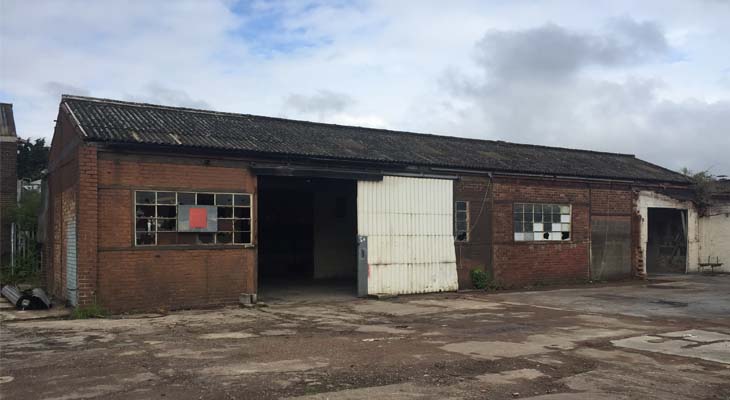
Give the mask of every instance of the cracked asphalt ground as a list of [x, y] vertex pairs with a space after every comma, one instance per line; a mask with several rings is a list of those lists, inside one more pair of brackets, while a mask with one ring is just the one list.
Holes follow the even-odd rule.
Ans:
[[174, 312], [163, 316], [145, 315], [99, 320], [62, 320], [6, 321], [2, 323], [0, 357], [0, 392], [2, 399], [201, 399], [303, 398], [308, 399], [502, 399], [525, 398], [554, 399], [730, 399], [730, 276], [676, 276], [658, 281], [528, 292], [491, 293], [471, 292], [402, 297], [383, 301], [358, 299], [335, 302], [300, 302], [253, 309], [231, 308]]

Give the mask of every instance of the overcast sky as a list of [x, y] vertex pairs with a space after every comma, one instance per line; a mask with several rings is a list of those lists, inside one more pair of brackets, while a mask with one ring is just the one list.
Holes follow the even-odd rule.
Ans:
[[0, 0], [0, 101], [13, 103], [20, 136], [51, 137], [61, 93], [74, 94], [264, 115], [537, 144], [629, 153], [672, 169], [684, 167], [730, 175], [730, 0], [632, 1], [337, 1], [245, 2], [223, 1], [55, 1]]

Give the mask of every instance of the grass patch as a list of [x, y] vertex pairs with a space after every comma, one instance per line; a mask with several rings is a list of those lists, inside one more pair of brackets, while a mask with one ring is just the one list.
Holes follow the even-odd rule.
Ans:
[[104, 318], [110, 315], [109, 311], [98, 304], [94, 303], [90, 305], [77, 307], [71, 314], [70, 317], [72, 319], [81, 319], [100, 318]]

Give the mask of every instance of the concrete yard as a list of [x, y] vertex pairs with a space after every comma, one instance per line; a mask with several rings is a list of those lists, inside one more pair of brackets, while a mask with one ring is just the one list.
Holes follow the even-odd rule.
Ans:
[[4, 399], [133, 399], [268, 398], [335, 399], [503, 399], [524, 398], [547, 399], [730, 399], [730, 275], [710, 276], [667, 276], [658, 281], [589, 286], [527, 292], [487, 293], [477, 292], [451, 293], [372, 300], [327, 297], [323, 300], [301, 298], [256, 309], [231, 308], [174, 312], [167, 315], [144, 315], [92, 320], [46, 320], [4, 319], [1, 333], [0, 396]]

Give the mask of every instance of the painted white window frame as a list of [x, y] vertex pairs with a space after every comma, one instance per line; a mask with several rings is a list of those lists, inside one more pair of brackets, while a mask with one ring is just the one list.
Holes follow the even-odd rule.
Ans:
[[[134, 190], [133, 227], [134, 231], [133, 240], [135, 247], [174, 246], [191, 246], [226, 245], [251, 246], [253, 239], [253, 197], [251, 193], [229, 192], [187, 191], [141, 189]], [[176, 243], [162, 245], [158, 244], [158, 233], [189, 233], [187, 232], [179, 232], [177, 226], [180, 201], [179, 194], [193, 194], [195, 199], [194, 205], [198, 205], [199, 195], [213, 195], [213, 204], [205, 204], [212, 206], [230, 208], [232, 212], [230, 217], [217, 217], [218, 221], [231, 221], [231, 230], [219, 231], [210, 234], [213, 240], [204, 244], [197, 239], [195, 244]], [[175, 217], [158, 217], [158, 206], [175, 206]], [[138, 216], [137, 211], [139, 206], [152, 206], [155, 210], [153, 216]], [[154, 203], [138, 203], [138, 193], [154, 193]], [[158, 220], [175, 220], [174, 230], [159, 230]], [[174, 203], [159, 203], [158, 198], [158, 193], [174, 193]], [[145, 244], [139, 244], [138, 234], [150, 233], [154, 236], [153, 243]], [[137, 223], [141, 219], [151, 219], [155, 230], [151, 230], [152, 226], [148, 222], [149, 230], [138, 230]], [[248, 231], [242, 230], [236, 230], [236, 221], [240, 221], [245, 225], [244, 221], [248, 221]], [[219, 204], [218, 196], [231, 196], [231, 204]], [[236, 209], [249, 209], [248, 217], [236, 217]], [[227, 234], [231, 235], [231, 242], [219, 242], [218, 234]], [[243, 201], [243, 205], [236, 205], [236, 196], [247, 198], [247, 202]], [[188, 234], [196, 234], [198, 238], [207, 233], [193, 233]], [[240, 233], [240, 240], [236, 241], [236, 235]]]
[[[512, 212], [513, 220], [513, 240], [516, 242], [568, 242], [572, 241], [572, 204], [544, 203], [514, 202]], [[550, 207], [552, 211], [549, 215], [554, 215], [554, 207], [558, 207], [559, 222], [552, 220], [549, 222], [544, 221], [545, 207]], [[539, 206], [541, 210], [540, 215], [540, 221], [535, 221], [535, 207]], [[529, 219], [524, 211], [525, 207], [530, 207]], [[544, 230], [545, 224], [551, 224], [550, 232]], [[517, 214], [521, 213], [522, 217], [518, 221]], [[559, 224], [559, 229], [555, 230], [555, 224]], [[540, 229], [535, 230], [536, 225], [540, 225]], [[563, 237], [566, 232], [568, 237]]]
[[[470, 202], [468, 201], [456, 200], [458, 201], [454, 201], [454, 240], [461, 243], [465, 242], [469, 242], [470, 236], [469, 228], [470, 224], [470, 209]], [[465, 233], [465, 238], [461, 240], [458, 237], [461, 230], [458, 227], [459, 220], [458, 219], [458, 215], [462, 212], [465, 216], [465, 220], [463, 221], [465, 224], [465, 229], [463, 230]], [[458, 210], [458, 204], [462, 202], [465, 206], [465, 210]]]

